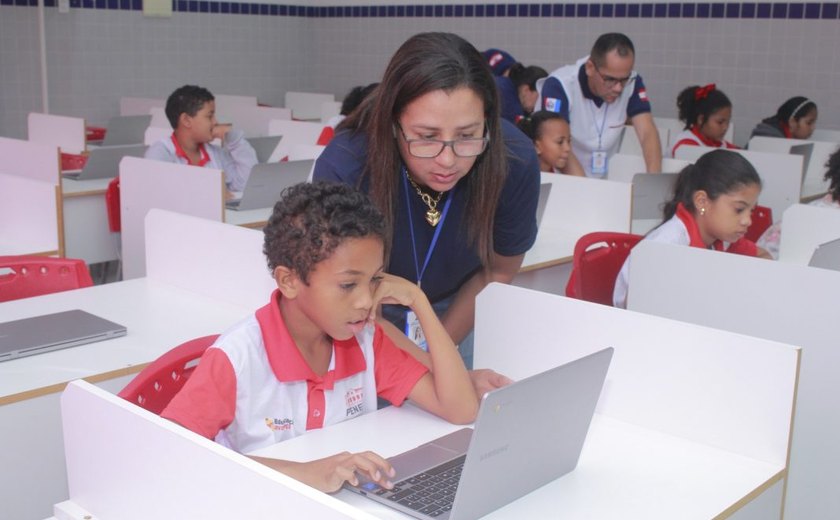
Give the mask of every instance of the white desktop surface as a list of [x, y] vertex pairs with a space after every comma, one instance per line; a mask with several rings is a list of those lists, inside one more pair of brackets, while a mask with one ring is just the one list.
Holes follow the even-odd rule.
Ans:
[[[552, 518], [582, 518], [709, 519], [731, 510], [733, 505], [747, 502], [746, 497], [769, 488], [784, 475], [784, 468], [596, 414], [576, 470], [483, 518], [490, 519], [546, 518], [549, 511]], [[384, 456], [389, 457], [459, 428], [407, 404], [400, 408], [391, 407], [256, 451], [252, 455], [298, 460], [311, 460], [347, 450], [353, 452], [371, 449]], [[410, 517], [345, 490], [334, 496], [379, 518], [405, 519]]]
[[178, 344], [195, 337], [221, 332], [253, 310], [201, 296], [185, 290], [143, 278], [8, 302], [0, 304], [0, 311], [3, 321], [7, 321], [71, 309], [81, 309], [128, 327], [126, 336], [0, 363], [0, 404], [6, 404], [26, 397], [30, 392], [50, 393], [60, 391], [60, 386], [69, 381], [80, 378], [97, 377], [104, 379], [112, 373], [116, 376], [139, 371], [141, 367]]

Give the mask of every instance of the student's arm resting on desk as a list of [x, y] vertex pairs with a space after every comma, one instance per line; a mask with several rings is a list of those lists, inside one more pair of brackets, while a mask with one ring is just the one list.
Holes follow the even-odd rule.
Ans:
[[412, 309], [417, 316], [429, 347], [430, 371], [419, 379], [409, 394], [410, 399], [424, 409], [439, 416], [452, 423], [463, 424], [474, 421], [478, 407], [478, 401], [472, 387], [472, 382], [454, 343], [438, 318], [423, 291], [415, 284], [396, 276], [385, 274], [378, 288], [374, 299], [376, 304], [372, 310], [371, 319], [376, 319], [375, 311], [380, 303], [397, 304], [404, 305]]
[[660, 173], [662, 169], [662, 150], [658, 132], [655, 126], [652, 114], [648, 112], [638, 114], [632, 117], [631, 121], [639, 139], [646, 165], [646, 169], [648, 173]]
[[[221, 167], [225, 174], [225, 178], [228, 189], [232, 191], [242, 191], [253, 167], [258, 163], [256, 152], [244, 137], [244, 131], [228, 128], [221, 136], [222, 141], [220, 157]], [[228, 125], [218, 125], [217, 128]]]

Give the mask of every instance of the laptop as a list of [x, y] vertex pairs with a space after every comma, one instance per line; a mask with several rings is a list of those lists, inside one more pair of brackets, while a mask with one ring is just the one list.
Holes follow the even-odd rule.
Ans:
[[790, 154], [801, 155], [803, 158], [801, 177], [801, 185], [804, 185], [811, 157], [813, 153], [813, 143], [805, 143], [807, 144], [793, 145], [790, 149]]
[[240, 198], [227, 201], [226, 208], [234, 210], [247, 210], [271, 207], [279, 200], [284, 189], [292, 185], [306, 181], [314, 163], [313, 159], [297, 161], [280, 162], [255, 165], [251, 171]]
[[487, 393], [482, 400], [474, 428], [465, 428], [388, 459], [397, 472], [394, 490], [385, 490], [369, 480], [360, 480], [358, 488], [345, 483], [345, 488], [416, 518], [458, 520], [479, 518], [570, 472], [576, 467], [613, 353], [613, 348], [607, 348], [582, 358]]
[[255, 151], [257, 156], [258, 163], [267, 163], [270, 159], [283, 136], [265, 136], [263, 137], [259, 137], [245, 138]]
[[119, 163], [123, 157], [128, 156], [143, 158], [148, 147], [142, 144], [136, 145], [105, 147], [92, 148], [84, 165], [81, 170], [71, 170], [62, 172], [63, 177], [74, 180], [86, 180], [108, 178], [113, 178], [119, 175]]
[[112, 117], [107, 124], [105, 136], [101, 146], [114, 146], [143, 144], [146, 130], [150, 125], [153, 116], [149, 115], [142, 115], [120, 116]]
[[126, 335], [126, 327], [81, 310], [72, 310], [0, 323], [0, 362], [118, 337]]
[[536, 214], [537, 226], [539, 228], [541, 224], [546, 208], [548, 200], [553, 184], [549, 182], [540, 184], [540, 190], [539, 194], [537, 210]]
[[809, 266], [840, 271], [840, 239], [836, 239], [821, 244], [816, 248], [809, 262]]

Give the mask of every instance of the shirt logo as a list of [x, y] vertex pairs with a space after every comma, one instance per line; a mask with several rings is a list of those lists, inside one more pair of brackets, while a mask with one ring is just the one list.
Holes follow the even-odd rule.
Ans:
[[545, 110], [553, 112], [560, 112], [562, 105], [562, 100], [557, 98], [545, 98]]
[[495, 67], [503, 58], [502, 54], [500, 53], [495, 53], [490, 57], [488, 61], [491, 68]]
[[273, 431], [289, 431], [292, 429], [294, 422], [292, 419], [286, 418], [281, 419], [273, 418], [265, 418], [265, 423], [268, 428]]
[[641, 101], [649, 102], [649, 99], [645, 88], [641, 88], [638, 93], [638, 96]]
[[345, 393], [346, 411], [346, 417], [354, 416], [363, 413], [364, 409], [363, 406], [364, 394], [362, 386], [350, 389]]

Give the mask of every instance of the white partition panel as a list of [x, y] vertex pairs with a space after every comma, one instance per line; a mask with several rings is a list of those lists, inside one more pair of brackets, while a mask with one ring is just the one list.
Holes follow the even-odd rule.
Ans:
[[[612, 155], [609, 160], [609, 168], [608, 179], [612, 181], [625, 182], [632, 182], [633, 176], [637, 174], [646, 172], [646, 166], [643, 158], [639, 155], [629, 155], [622, 153]], [[662, 173], [677, 173], [683, 169], [686, 165], [690, 164], [689, 161], [669, 158], [662, 158]]]
[[269, 135], [284, 137], [270, 158], [268, 162], [275, 162], [289, 156], [294, 146], [298, 145], [311, 146], [315, 146], [321, 134], [326, 127], [323, 123], [291, 120], [273, 120], [269, 122]]
[[779, 247], [779, 261], [807, 266], [816, 248], [821, 244], [840, 237], [840, 211], [833, 208], [796, 204], [787, 209], [782, 220], [782, 232]]
[[[643, 152], [642, 148], [634, 127], [631, 125], [625, 125], [618, 151], [619, 153], [627, 155], [642, 156]], [[657, 131], [659, 136], [661, 148], [663, 155], [670, 156], [670, 150], [667, 150], [667, 144], [669, 140], [669, 132], [667, 128], [661, 128], [657, 126]]]
[[57, 184], [12, 175], [0, 174], [0, 256], [5, 255], [43, 254], [58, 255], [64, 253], [59, 223], [60, 213], [60, 201]]
[[[840, 342], [837, 338], [835, 316], [836, 296], [840, 291], [840, 272], [707, 251], [702, 249], [643, 242], [632, 251], [631, 286], [628, 303], [630, 309], [797, 345], [803, 348], [785, 504], [785, 519], [840, 518], [840, 499], [834, 477], [840, 464], [840, 377]], [[754, 374], [763, 372], [766, 359], [762, 358], [754, 363]], [[752, 385], [752, 375], [743, 380]]]
[[145, 276], [145, 239], [144, 224], [146, 215], [151, 208], [165, 209], [212, 220], [222, 221], [224, 211], [224, 182], [221, 170], [183, 165], [126, 156], [120, 163], [120, 180], [123, 276], [127, 279]]
[[239, 108], [256, 107], [258, 106], [258, 102], [257, 97], [253, 96], [218, 94], [214, 94], [215, 102], [216, 112], [231, 113]]
[[[166, 283], [217, 299], [255, 309], [266, 304], [275, 285], [262, 251], [264, 236], [260, 231], [158, 209], [151, 209], [146, 216], [146, 268], [147, 276]], [[213, 261], [195, 261], [199, 258]]]
[[321, 113], [320, 120], [322, 123], [326, 123], [332, 118], [336, 116], [340, 115], [341, 110], [342, 102], [336, 101], [325, 101], [321, 103]]
[[285, 107], [291, 109], [294, 118], [300, 120], [304, 120], [321, 121], [321, 107], [324, 102], [335, 102], [335, 96], [332, 94], [301, 92], [294, 92], [290, 91], [285, 93], [285, 97], [284, 101]]
[[25, 177], [30, 179], [43, 181], [55, 185], [60, 185], [60, 156], [57, 144], [50, 144], [0, 137], [0, 155], [3, 159], [0, 163], [0, 173]]
[[[685, 126], [684, 122], [674, 118], [668, 118], [654, 117], [654, 122], [657, 127], [667, 130], [669, 138], [667, 142], [662, 141], [663, 154], [669, 157], [672, 155], [671, 151], [674, 144], [674, 140], [675, 136], [684, 130]], [[733, 142], [734, 136], [734, 125], [731, 121], [724, 138], [726, 141]]]
[[299, 518], [336, 519], [345, 518], [370, 519], [374, 518], [310, 487], [157, 416], [83, 381], [70, 383], [61, 398], [70, 498], [79, 507], [100, 520], [147, 520], [151, 518], [200, 518], [206, 520]]
[[124, 116], [135, 115], [146, 115], [150, 114], [152, 108], [159, 108], [162, 110], [165, 106], [166, 99], [132, 97], [120, 97], [120, 115]]
[[171, 127], [150, 126], [145, 130], [144, 137], [144, 144], [149, 146], [162, 139], [168, 138], [173, 132]]
[[812, 144], [812, 150], [803, 181], [802, 190], [802, 196], [808, 196], [826, 192], [830, 184], [824, 180], [827, 160], [838, 148], [838, 142], [828, 142], [813, 140], [785, 139], [758, 136], [750, 138], [749, 149], [753, 151], [761, 151], [773, 153], [790, 153], [791, 146], [806, 144]]
[[[801, 193], [802, 168], [803, 158], [797, 155], [786, 155], [771, 153], [740, 150], [732, 150], [746, 158], [755, 167], [761, 178], [763, 185], [758, 204], [772, 208], [773, 215], [780, 215], [791, 205], [799, 202]], [[677, 151], [677, 158], [694, 162], [703, 155], [713, 150], [707, 147], [691, 146], [682, 146]]]
[[837, 143], [840, 143], [840, 130], [826, 129], [818, 129], [820, 128], [814, 130], [813, 134], [811, 135], [811, 139], [821, 141]]
[[272, 120], [291, 120], [291, 110], [284, 108], [239, 105], [223, 107], [221, 110], [217, 106], [216, 117], [219, 123], [232, 123], [234, 128], [244, 131], [245, 137], [260, 137], [269, 135], [269, 122]]
[[28, 140], [35, 142], [57, 146], [65, 153], [79, 154], [86, 150], [86, 137], [85, 120], [80, 118], [38, 113], [28, 113]]

